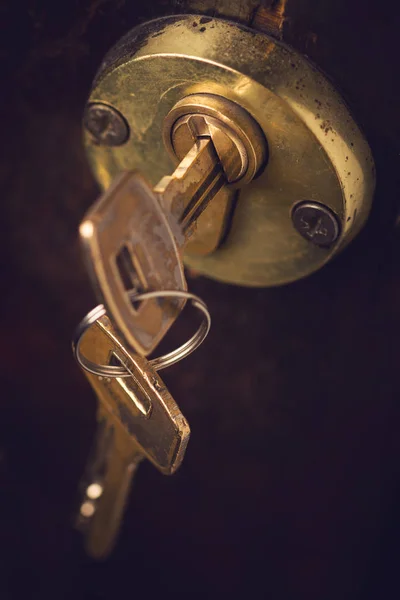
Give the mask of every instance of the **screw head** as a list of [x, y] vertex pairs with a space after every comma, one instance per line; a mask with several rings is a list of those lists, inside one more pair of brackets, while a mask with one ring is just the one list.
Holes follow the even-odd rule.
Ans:
[[111, 106], [101, 103], [91, 103], [86, 108], [84, 116], [84, 126], [94, 138], [95, 143], [110, 146], [118, 146], [123, 144], [129, 139], [129, 127], [127, 122], [121, 113]]
[[297, 204], [292, 211], [292, 220], [295, 228], [305, 239], [314, 244], [320, 246], [330, 246], [338, 239], [340, 232], [340, 224], [338, 219], [334, 212], [324, 205], [316, 202], [309, 202], [305, 201]]

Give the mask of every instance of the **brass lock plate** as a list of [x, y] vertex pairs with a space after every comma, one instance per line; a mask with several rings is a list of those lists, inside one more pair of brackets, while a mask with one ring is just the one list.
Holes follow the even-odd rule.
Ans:
[[[95, 80], [88, 105], [106, 116], [100, 135], [93, 135], [94, 128], [87, 116], [86, 144], [89, 160], [100, 184], [105, 190], [120, 171], [137, 168], [153, 185], [176, 167], [163, 143], [162, 135], [165, 119], [177, 102], [192, 94], [215, 94], [235, 102], [248, 111], [261, 128], [268, 142], [268, 163], [260, 176], [240, 189], [228, 234], [222, 245], [208, 257], [185, 254], [185, 264], [207, 276], [226, 282], [251, 286], [272, 286], [294, 281], [319, 269], [357, 234], [367, 219], [374, 189], [374, 164], [368, 145], [345, 104], [329, 81], [304, 57], [275, 39], [228, 21], [187, 15], [160, 19], [142, 25], [129, 32], [107, 55]], [[204, 214], [204, 219], [212, 216], [212, 202]]]

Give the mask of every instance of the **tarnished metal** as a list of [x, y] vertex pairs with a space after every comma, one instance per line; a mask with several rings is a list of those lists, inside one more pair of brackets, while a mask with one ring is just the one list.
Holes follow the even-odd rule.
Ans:
[[129, 127], [123, 116], [114, 108], [101, 103], [90, 103], [86, 108], [84, 118], [84, 125], [86, 129], [92, 137], [93, 143], [109, 146], [118, 146], [123, 144], [129, 139]]
[[[193, 94], [214, 94], [232, 101], [245, 109], [260, 126], [268, 142], [269, 153], [268, 164], [260, 176], [241, 190], [228, 234], [223, 245], [210, 255], [200, 257], [184, 256], [188, 265], [210, 277], [237, 284], [261, 286], [282, 284], [307, 275], [321, 267], [359, 232], [369, 214], [374, 186], [374, 166], [368, 145], [344, 103], [331, 84], [306, 58], [274, 39], [233, 23], [211, 18], [199, 27], [201, 17], [189, 15], [160, 19], [132, 30], [111, 52], [98, 75], [90, 98], [91, 102], [104, 102], [121, 112], [129, 124], [131, 136], [123, 146], [112, 148], [95, 145], [87, 138], [88, 152], [95, 174], [105, 189], [119, 171], [136, 167], [154, 184], [166, 173], [171, 172], [171, 159], [161, 141], [164, 120], [173, 107], [184, 98]], [[291, 217], [294, 206], [301, 201], [322, 203], [337, 216], [341, 230], [336, 242], [327, 247], [311, 244], [296, 231]], [[200, 218], [206, 220], [212, 202]]]
[[303, 202], [293, 208], [292, 217], [293, 223], [296, 229], [304, 238], [313, 243], [320, 246], [329, 246], [335, 242], [340, 233], [340, 227], [336, 215], [325, 206], [314, 202]]

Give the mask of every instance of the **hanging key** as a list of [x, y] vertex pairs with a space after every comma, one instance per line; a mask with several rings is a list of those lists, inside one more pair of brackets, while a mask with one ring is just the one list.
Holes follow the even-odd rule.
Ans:
[[[80, 227], [88, 269], [101, 301], [105, 304], [109, 316], [129, 347], [146, 356], [153, 351], [183, 308], [184, 302], [151, 300], [133, 306], [128, 295], [133, 289], [139, 292], [150, 290], [186, 290], [181, 254], [183, 247], [190, 241], [198, 220], [211, 202], [217, 203], [220, 196], [224, 208], [237, 188], [229, 186], [247, 183], [253, 179], [265, 162], [266, 144], [261, 130], [250, 114], [233, 102], [208, 94], [198, 94], [186, 98], [175, 106], [166, 119], [164, 134], [165, 144], [173, 156], [181, 162], [173, 174], [162, 178], [154, 189], [137, 173], [129, 172], [117, 177], [112, 186], [90, 210]], [[221, 236], [224, 228], [220, 226], [216, 229]], [[227, 194], [222, 190], [229, 190], [227, 203]]]
[[128, 351], [115, 331], [107, 316], [102, 316], [87, 330], [82, 341], [82, 351], [98, 364], [123, 365], [129, 372], [129, 377], [111, 379], [94, 375], [84, 371], [98, 398], [98, 420], [99, 424], [94, 451], [83, 481], [83, 490], [78, 519], [79, 528], [85, 533], [87, 553], [97, 558], [105, 557], [112, 550], [120, 525], [135, 470], [142, 459], [147, 458], [164, 474], [173, 474], [182, 462], [190, 432], [188, 424], [157, 373], [147, 360]]
[[[225, 194], [221, 191], [224, 186], [228, 190], [231, 197], [236, 193], [238, 187], [248, 183], [257, 176], [266, 163], [267, 145], [263, 132], [248, 112], [237, 104], [219, 96], [211, 94], [194, 94], [184, 98], [176, 104], [166, 117], [163, 130], [164, 143], [171, 157], [182, 160], [172, 176], [163, 177], [154, 189], [159, 196], [165, 212], [173, 216], [182, 226], [187, 242], [200, 216], [215, 197], [215, 203], [222, 202], [226, 207]], [[224, 232], [222, 224], [213, 223], [215, 229], [221, 237]], [[225, 219], [226, 213], [219, 213], [220, 220]], [[208, 253], [216, 248], [210, 248]]]

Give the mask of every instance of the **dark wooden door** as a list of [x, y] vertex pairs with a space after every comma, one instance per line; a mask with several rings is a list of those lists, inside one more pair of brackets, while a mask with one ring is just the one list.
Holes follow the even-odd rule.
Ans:
[[[85, 558], [71, 523], [77, 486], [92, 439], [95, 420], [95, 398], [70, 356], [70, 338], [73, 327], [94, 302], [80, 256], [76, 233], [79, 220], [98, 194], [81, 144], [81, 114], [94, 75], [103, 55], [122, 34], [140, 21], [190, 9], [190, 2], [99, 0], [77, 2], [41, 0], [3, 0], [1, 13], [4, 21], [1, 98], [2, 250], [2, 371], [0, 443], [1, 512], [2, 598], [48, 598], [117, 599], [126, 597], [253, 598], [328, 600], [393, 598], [398, 596], [399, 535], [400, 389], [400, 238], [395, 226], [399, 201], [400, 143], [398, 43], [399, 11], [395, 3], [367, 3], [362, 0], [289, 0], [231, 4], [239, 7], [238, 18], [279, 36], [312, 59], [331, 76], [352, 107], [369, 140], [376, 160], [378, 183], [373, 212], [365, 231], [339, 258], [309, 279], [278, 289], [237, 289], [200, 278], [191, 280], [192, 290], [208, 299], [215, 324], [207, 342], [196, 355], [165, 373], [166, 381], [192, 426], [192, 437], [184, 466], [174, 478], [164, 478], [147, 465], [140, 467], [118, 547], [108, 562], [96, 564]], [[209, 14], [221, 14], [223, 2], [191, 2]], [[172, 334], [184, 336], [186, 324]]]

